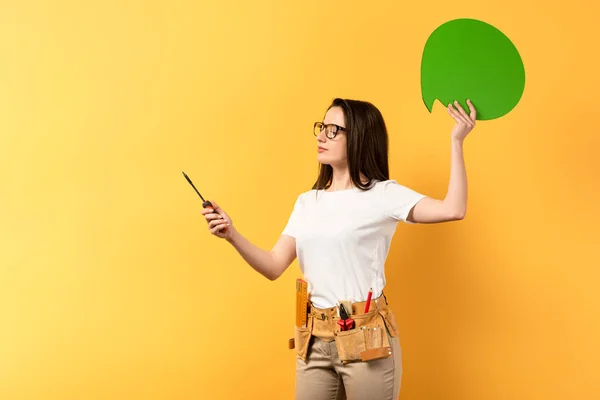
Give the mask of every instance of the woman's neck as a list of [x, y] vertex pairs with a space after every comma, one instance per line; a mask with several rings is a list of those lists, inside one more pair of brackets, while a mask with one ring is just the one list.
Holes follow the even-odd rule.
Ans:
[[[334, 169], [332, 178], [331, 185], [327, 190], [329, 192], [342, 190], [346, 190], [355, 187], [350, 176], [349, 171], [346, 167], [344, 170], [338, 170]], [[362, 174], [360, 174], [361, 180], [363, 183], [367, 183], [368, 179]]]

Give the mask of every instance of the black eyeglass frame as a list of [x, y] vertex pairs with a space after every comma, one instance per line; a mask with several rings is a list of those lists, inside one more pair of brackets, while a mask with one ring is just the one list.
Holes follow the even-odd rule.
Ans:
[[[315, 122], [313, 128], [313, 133], [316, 137], [325, 128], [327, 129], [326, 133], [326, 137], [330, 139], [334, 139], [338, 133], [338, 131], [341, 131], [346, 132], [346, 128], [343, 127], [335, 124], [325, 124], [321, 122]], [[319, 125], [319, 133], [317, 133], [317, 128]]]

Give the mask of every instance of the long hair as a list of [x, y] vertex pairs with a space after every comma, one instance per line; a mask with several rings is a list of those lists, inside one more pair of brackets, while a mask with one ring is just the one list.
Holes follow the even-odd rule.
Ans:
[[[346, 126], [348, 167], [351, 179], [354, 185], [362, 190], [367, 190], [371, 188], [375, 180], [385, 181], [389, 179], [388, 151], [388, 136], [385, 121], [380, 111], [371, 103], [363, 101], [335, 98], [329, 108], [340, 107], [343, 111]], [[320, 163], [318, 177], [312, 188], [317, 190], [330, 188], [332, 182], [333, 172], [331, 165]], [[369, 180], [366, 184], [361, 183], [360, 172]]]

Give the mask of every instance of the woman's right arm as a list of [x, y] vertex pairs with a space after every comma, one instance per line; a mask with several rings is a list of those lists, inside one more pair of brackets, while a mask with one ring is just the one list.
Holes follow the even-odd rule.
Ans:
[[262, 249], [253, 244], [240, 233], [234, 227], [230, 217], [213, 201], [211, 202], [216, 210], [209, 208], [203, 209], [202, 213], [207, 221], [210, 232], [217, 237], [225, 239], [234, 247], [241, 256], [251, 267], [262, 275], [271, 280], [276, 280], [289, 267], [296, 257], [296, 242], [295, 238], [285, 235], [281, 235], [276, 243], [270, 251]]
[[258, 272], [270, 280], [274, 280], [281, 276], [283, 273], [296, 258], [296, 242], [293, 237], [285, 235], [281, 235], [273, 248], [269, 251], [264, 250], [254, 245], [236, 230], [232, 231], [232, 238], [228, 240], [249, 265]]

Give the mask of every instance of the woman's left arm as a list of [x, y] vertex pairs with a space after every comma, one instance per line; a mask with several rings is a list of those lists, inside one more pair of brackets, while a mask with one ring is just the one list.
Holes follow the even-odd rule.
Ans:
[[456, 108], [450, 103], [448, 107], [448, 113], [453, 117], [456, 122], [451, 134], [451, 155], [450, 178], [446, 197], [442, 200], [426, 197], [419, 201], [413, 208], [408, 215], [407, 220], [414, 223], [437, 223], [460, 220], [466, 216], [468, 190], [467, 177], [464, 159], [463, 148], [463, 144], [466, 137], [475, 126], [476, 116], [476, 111], [470, 100], [466, 100], [470, 110], [469, 116], [464, 110], [459, 103], [455, 101]]

